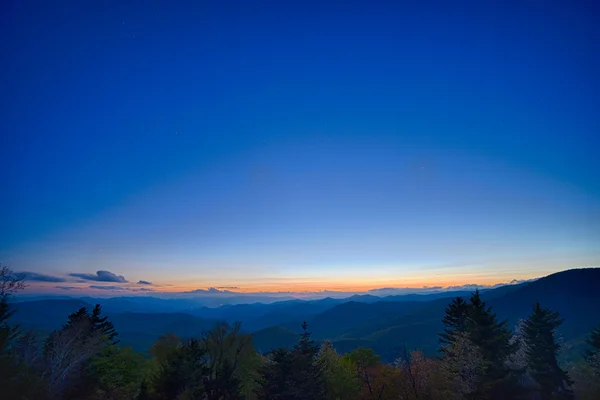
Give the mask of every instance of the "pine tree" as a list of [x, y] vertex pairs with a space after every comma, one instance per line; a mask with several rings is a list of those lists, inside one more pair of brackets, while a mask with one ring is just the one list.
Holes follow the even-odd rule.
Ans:
[[[592, 330], [590, 334], [589, 338], [586, 339], [586, 343], [592, 348], [588, 349], [584, 352], [585, 359], [589, 362], [595, 363], [599, 363], [600, 355], [600, 325], [598, 327]], [[597, 366], [600, 368], [600, 365]]]
[[294, 399], [291, 394], [292, 389], [289, 384], [293, 369], [293, 365], [291, 353], [288, 349], [283, 348], [279, 348], [270, 352], [264, 363], [259, 369], [258, 386], [255, 390], [256, 397], [261, 400], [275, 400]]
[[517, 396], [517, 377], [507, 366], [506, 362], [515, 349], [510, 343], [510, 332], [507, 326], [507, 321], [498, 322], [496, 314], [492, 310], [481, 298], [480, 294], [477, 289], [470, 298], [469, 315], [466, 324], [468, 336], [472, 343], [479, 348], [483, 361], [484, 373], [475, 395], [487, 398], [513, 398]]
[[445, 310], [445, 315], [442, 321], [445, 327], [443, 333], [437, 334], [440, 336], [439, 341], [442, 346], [441, 351], [446, 355], [448, 346], [454, 344], [459, 333], [466, 331], [468, 318], [470, 309], [469, 304], [461, 297], [455, 297]]
[[108, 317], [101, 317], [102, 308], [100, 304], [96, 304], [91, 313], [89, 311], [87, 307], [82, 307], [75, 312], [69, 315], [67, 323], [64, 325], [64, 329], [72, 326], [82, 321], [89, 322], [90, 334], [97, 332], [103, 336], [106, 343], [110, 345], [114, 345], [119, 343], [118, 334], [116, 331], [112, 322], [108, 320]]
[[258, 399], [304, 400], [323, 399], [325, 395], [325, 378], [322, 364], [317, 359], [318, 347], [312, 339], [306, 323], [302, 325], [303, 331], [299, 343], [295, 345], [292, 351], [285, 349], [278, 349], [273, 351], [266, 362], [260, 370], [259, 386], [256, 392]]
[[524, 323], [524, 335], [527, 346], [526, 355], [528, 368], [533, 378], [539, 384], [539, 392], [544, 399], [553, 397], [559, 395], [567, 397], [570, 395], [569, 387], [572, 383], [566, 371], [562, 370], [558, 365], [557, 358], [560, 349], [560, 345], [556, 342], [555, 335], [555, 331], [563, 322], [558, 312], [554, 312], [549, 309], [542, 308], [538, 302], [533, 306], [533, 312]]
[[96, 304], [93, 310], [92, 309], [91, 319], [94, 329], [100, 332], [106, 338], [107, 342], [111, 345], [115, 345], [119, 343], [118, 334], [115, 329], [113, 323], [109, 321], [107, 316], [100, 317], [102, 309], [101, 304]]
[[158, 372], [154, 378], [154, 385], [157, 399], [168, 400], [182, 398], [205, 398], [205, 389], [204, 384], [208, 371], [206, 364], [206, 350], [202, 342], [196, 339], [190, 339], [174, 350], [160, 366]]
[[297, 399], [319, 399], [324, 397], [325, 389], [325, 384], [323, 366], [317, 359], [319, 348], [311, 337], [311, 333], [308, 331], [306, 321], [302, 325], [303, 332], [299, 342], [294, 348], [292, 352], [292, 358], [295, 368], [292, 377], [294, 384], [297, 389]]

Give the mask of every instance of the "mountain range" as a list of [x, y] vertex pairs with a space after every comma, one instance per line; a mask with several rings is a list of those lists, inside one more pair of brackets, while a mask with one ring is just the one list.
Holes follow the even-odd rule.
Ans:
[[[226, 305], [219, 307], [197, 307], [190, 299], [163, 299], [148, 297], [99, 299], [89, 298], [74, 299], [66, 298], [15, 302], [16, 312], [14, 317], [23, 329], [32, 329], [44, 335], [63, 324], [69, 314], [81, 307], [100, 303], [121, 336], [122, 343], [144, 351], [161, 335], [171, 332], [181, 336], [194, 336], [211, 327], [219, 320], [241, 321], [244, 331], [252, 333], [254, 345], [261, 352], [296, 343], [302, 322], [306, 321], [316, 340], [331, 340], [338, 351], [345, 352], [360, 346], [371, 347], [387, 361], [393, 360], [404, 347], [421, 350], [432, 356], [437, 350], [437, 333], [441, 331], [445, 308], [453, 297], [469, 297], [471, 290], [439, 293], [395, 295], [383, 297], [371, 295], [356, 295], [343, 299], [326, 298], [317, 300], [286, 300], [267, 304], [261, 303]], [[586, 334], [600, 323], [600, 292], [597, 288], [600, 282], [600, 267], [562, 271], [531, 282], [509, 285], [481, 291], [483, 299], [491, 305], [501, 321], [506, 319], [511, 328], [520, 319], [527, 317], [536, 301], [560, 313], [565, 320], [559, 331], [566, 348], [578, 349], [582, 346]]]

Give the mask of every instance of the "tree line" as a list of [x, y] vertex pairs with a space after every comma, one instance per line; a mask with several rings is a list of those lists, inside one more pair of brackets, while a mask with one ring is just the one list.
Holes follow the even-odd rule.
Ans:
[[160, 337], [146, 355], [120, 345], [118, 332], [98, 304], [91, 309], [83, 307], [69, 315], [61, 328], [44, 337], [22, 330], [10, 321], [14, 311], [10, 305], [13, 295], [24, 287], [23, 279], [6, 267], [0, 267], [0, 397], [4, 399], [58, 399], [219, 400], [312, 400], [463, 399], [600, 399], [600, 326], [592, 331], [587, 340], [588, 346], [581, 360], [567, 369], [557, 362], [561, 346], [557, 331], [562, 322], [559, 314], [538, 304], [533, 305], [530, 315], [511, 330], [505, 321], [500, 321], [476, 290], [467, 301], [461, 297], [454, 298], [445, 310], [438, 357], [428, 359], [420, 351], [404, 348], [394, 363], [383, 363], [371, 348], [359, 348], [345, 354], [338, 354], [330, 341], [316, 343], [304, 322], [298, 343], [292, 348], [280, 348], [261, 355], [253, 348], [251, 336], [242, 332], [240, 324], [219, 323], [212, 329], [196, 337], [184, 339], [170, 333]]

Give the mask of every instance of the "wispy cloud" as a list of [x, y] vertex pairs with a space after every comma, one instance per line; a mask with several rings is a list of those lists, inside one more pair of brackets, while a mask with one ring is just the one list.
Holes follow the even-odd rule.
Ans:
[[500, 283], [492, 285], [468, 284], [457, 286], [450, 286], [444, 289], [446, 290], [450, 290], [454, 291], [459, 290], [467, 290], [486, 289], [490, 289], [508, 285], [514, 285], [534, 281], [537, 279], [519, 280], [514, 279], [509, 282], [505, 283]]
[[68, 291], [80, 289], [80, 288], [72, 286], [55, 286], [55, 288], [62, 290]]
[[48, 275], [32, 272], [22, 272], [26, 281], [47, 282], [53, 282], [55, 283], [66, 282], [66, 279], [61, 277], [54, 276]]
[[191, 293], [198, 294], [216, 294], [229, 293], [233, 293], [232, 291], [228, 290], [221, 290], [217, 288], [213, 287], [211, 287], [207, 289], [197, 289], [189, 291], [183, 292], [184, 293], [193, 294]]
[[95, 273], [97, 274], [81, 273], [72, 273], [68, 275], [78, 278], [89, 281], [107, 282], [124, 283], [129, 282], [121, 275], [117, 275], [108, 271], [100, 270]]
[[142, 285], [152, 285], [152, 282], [147, 281], [143, 280], [139, 280], [137, 283], [137, 284]]
[[122, 287], [116, 286], [104, 286], [96, 285], [92, 285], [88, 288], [94, 289], [112, 291], [127, 291], [128, 289]]

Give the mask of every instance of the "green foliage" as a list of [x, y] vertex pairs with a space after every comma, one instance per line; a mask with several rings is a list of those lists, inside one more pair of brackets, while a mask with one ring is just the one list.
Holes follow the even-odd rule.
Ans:
[[556, 330], [562, 323], [559, 313], [541, 307], [539, 303], [536, 303], [533, 308], [533, 312], [524, 323], [524, 338], [527, 346], [526, 350], [526, 354], [528, 369], [532, 377], [538, 384], [537, 390], [541, 393], [542, 398], [552, 398], [558, 395], [569, 396], [570, 392], [569, 387], [572, 383], [567, 373], [558, 366], [557, 356], [561, 346], [556, 342], [555, 335]]
[[97, 382], [99, 391], [103, 398], [132, 398], [136, 395], [149, 368], [149, 360], [144, 359], [142, 355], [134, 351], [129, 347], [106, 346], [100, 354], [92, 359], [92, 372]]
[[318, 357], [318, 362], [322, 366], [326, 384], [325, 399], [330, 400], [351, 400], [356, 398], [359, 391], [360, 387], [355, 371], [355, 365], [350, 361], [344, 362], [335, 350], [329, 341], [325, 341], [321, 347]]
[[172, 352], [176, 351], [181, 344], [181, 338], [174, 334], [169, 333], [160, 337], [152, 346], [149, 352], [153, 357], [155, 361], [159, 364], [166, 362], [168, 357]]
[[241, 327], [239, 323], [231, 326], [223, 321], [203, 336], [203, 341], [207, 354], [208, 377], [205, 381], [206, 398], [210, 400], [231, 399], [231, 400], [243, 398], [242, 391], [249, 392], [247, 385], [251, 385], [248, 378], [248, 367], [252, 365], [252, 357], [255, 352], [251, 344], [251, 336], [240, 333]]

